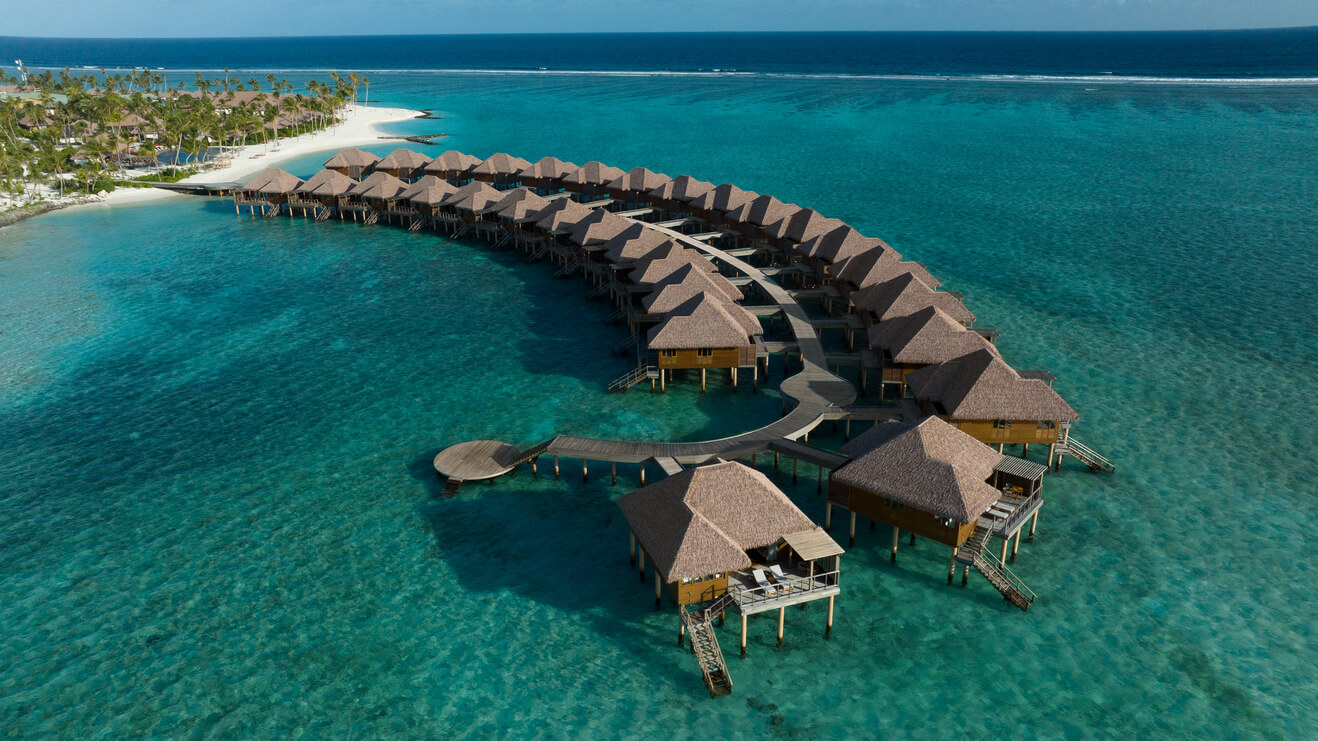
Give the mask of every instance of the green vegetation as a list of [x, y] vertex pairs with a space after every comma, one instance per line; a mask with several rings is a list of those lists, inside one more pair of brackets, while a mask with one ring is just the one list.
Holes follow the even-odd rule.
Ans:
[[194, 81], [168, 88], [161, 74], [146, 70], [117, 74], [72, 75], [67, 68], [58, 74], [47, 71], [31, 74], [23, 81], [0, 72], [0, 195], [36, 200], [43, 185], [61, 194], [83, 194], [112, 190], [125, 169], [156, 170], [152, 174], [132, 179], [174, 182], [196, 171], [201, 161], [224, 156], [225, 148], [268, 142], [332, 126], [344, 104], [357, 101], [359, 88], [370, 82], [355, 74], [344, 77], [332, 72], [330, 85], [312, 80], [297, 94], [292, 83], [272, 75], [240, 81], [226, 73], [223, 79], [208, 80], [198, 73]]

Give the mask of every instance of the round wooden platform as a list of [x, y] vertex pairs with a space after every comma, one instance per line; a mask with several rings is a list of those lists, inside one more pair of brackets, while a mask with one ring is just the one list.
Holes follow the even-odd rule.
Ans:
[[488, 440], [478, 440], [460, 443], [449, 447], [440, 452], [434, 459], [434, 468], [441, 474], [451, 479], [462, 481], [484, 480], [497, 477], [510, 470], [520, 451], [515, 447], [504, 442]]

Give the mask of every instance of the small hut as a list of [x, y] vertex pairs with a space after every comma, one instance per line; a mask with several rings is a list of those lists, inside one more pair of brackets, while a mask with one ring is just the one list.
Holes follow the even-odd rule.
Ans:
[[377, 170], [350, 191], [350, 196], [368, 210], [384, 213], [388, 222], [395, 216], [410, 216], [411, 204], [402, 197], [409, 188], [409, 184], [398, 178], [381, 170]]
[[472, 178], [471, 171], [481, 163], [481, 159], [453, 150], [449, 150], [436, 157], [424, 167], [424, 172], [457, 185], [462, 185], [470, 182]]
[[422, 177], [425, 172], [425, 168], [432, 160], [428, 157], [409, 149], [401, 148], [394, 151], [375, 164], [374, 171], [387, 173], [404, 181], [411, 183]]
[[868, 332], [869, 346], [877, 351], [882, 370], [882, 383], [897, 384], [904, 393], [907, 375], [914, 370], [953, 359], [981, 349], [996, 351], [990, 343], [979, 334], [969, 329], [935, 306], [928, 306], [909, 315], [898, 317], [870, 326]]
[[833, 599], [838, 593], [838, 563], [844, 550], [808, 518], [764, 474], [739, 463], [719, 460], [711, 464], [688, 469], [623, 496], [617, 503], [630, 526], [643, 577], [647, 556], [654, 569], [657, 600], [665, 589], [679, 607], [712, 601], [726, 595], [742, 616], [741, 649], [745, 651], [748, 615], [774, 610], [778, 611], [778, 638], [782, 641], [785, 606], [828, 598], [828, 627], [832, 627]]
[[[233, 194], [236, 213], [241, 205], [248, 205], [253, 214], [257, 209], [267, 210], [273, 207], [275, 214], [281, 205], [288, 203], [290, 197], [304, 181], [280, 169], [269, 168], [260, 172], [244, 185], [234, 190]], [[268, 216], [273, 212], [266, 210]]]
[[477, 165], [470, 171], [473, 179], [493, 185], [497, 189], [507, 189], [516, 187], [522, 183], [520, 173], [532, 165], [529, 161], [503, 153], [496, 153]]
[[758, 319], [720, 293], [701, 291], [668, 312], [663, 321], [647, 333], [647, 348], [658, 353], [658, 366], [661, 372], [661, 387], [667, 383], [662, 372], [677, 369], [701, 369], [701, 389], [705, 390], [707, 368], [725, 368], [730, 370], [730, 378], [735, 389], [738, 367], [755, 367], [756, 353], [754, 338], [763, 331]]
[[551, 157], [545, 157], [522, 169], [518, 174], [523, 185], [536, 190], [543, 195], [563, 190], [563, 180], [569, 175], [579, 169], [577, 165]]
[[671, 211], [685, 209], [687, 204], [693, 200], [713, 190], [715, 186], [711, 183], [698, 180], [688, 175], [681, 175], [649, 191], [648, 195], [652, 203]]
[[505, 195], [486, 182], [474, 181], [459, 187], [440, 203], [441, 215], [450, 214], [453, 220], [473, 224], [483, 219], [477, 214], [499, 201]]
[[792, 215], [789, 219], [772, 224], [766, 231], [770, 236], [784, 244], [803, 244], [812, 238], [847, 225], [837, 219], [827, 218], [812, 209], [803, 208]]
[[536, 219], [544, 210], [550, 206], [551, 202], [537, 194], [526, 186], [507, 191], [505, 196], [494, 204], [487, 208], [486, 213], [504, 225], [504, 232], [511, 235], [515, 245], [519, 245], [533, 236], [528, 228], [528, 224]]
[[295, 190], [295, 194], [290, 199], [290, 204], [305, 209], [316, 209], [318, 218], [328, 218], [332, 213], [329, 209], [336, 211], [342, 206], [348, 194], [358, 182], [335, 170], [322, 169]]
[[717, 273], [717, 267], [695, 250], [674, 243], [670, 246], [662, 246], [644, 260], [637, 263], [628, 276], [631, 283], [640, 286], [652, 286], [666, 279], [681, 268], [691, 266], [698, 270], [710, 273]]
[[800, 209], [793, 204], [787, 204], [770, 195], [759, 195], [753, 199], [740, 205], [727, 213], [727, 217], [729, 221], [757, 227], [764, 227], [786, 219]]
[[696, 198], [689, 202], [689, 207], [699, 214], [711, 218], [723, 218], [726, 214], [755, 199], [759, 194], [749, 191], [743, 190], [731, 184], [724, 183]]
[[689, 264], [679, 268], [666, 278], [654, 285], [654, 291], [642, 299], [642, 305], [647, 314], [666, 314], [701, 292], [720, 294], [733, 301], [740, 301], [743, 297], [741, 292], [722, 275], [701, 270], [697, 266]]
[[968, 327], [975, 321], [975, 317], [953, 293], [932, 290], [911, 272], [905, 272], [887, 281], [867, 287], [853, 293], [851, 299], [857, 313], [866, 325], [882, 322], [900, 316], [911, 314], [929, 306], [935, 306], [957, 321]]
[[567, 198], [556, 198], [548, 206], [536, 215], [535, 228], [547, 234], [553, 234], [567, 232], [574, 225], [592, 214], [595, 210]]
[[438, 215], [440, 204], [457, 190], [456, 186], [434, 175], [426, 175], [421, 178], [411, 185], [401, 196], [408, 201], [416, 212], [432, 219]]
[[580, 194], [588, 199], [606, 194], [605, 187], [607, 183], [624, 175], [624, 171], [619, 168], [606, 165], [597, 161], [591, 161], [565, 176], [561, 182], [567, 191]]
[[605, 184], [605, 191], [614, 197], [629, 203], [638, 203], [647, 196], [648, 192], [662, 186], [673, 179], [663, 173], [656, 173], [644, 167], [637, 167], [610, 181]]
[[845, 296], [849, 297], [851, 293], [892, 279], [906, 273], [912, 274], [923, 284], [931, 289], [937, 289], [941, 284], [924, 266], [919, 263], [904, 261], [895, 250], [885, 245], [874, 247], [862, 253], [853, 255], [837, 262], [827, 268], [834, 282]]
[[815, 235], [801, 243], [799, 251], [807, 257], [806, 261], [816, 268], [816, 273], [823, 277], [825, 266], [834, 265], [850, 258], [864, 254], [872, 254], [876, 257], [889, 254], [900, 260], [900, 255], [880, 239], [866, 237], [852, 227], [845, 224]]
[[349, 148], [340, 151], [324, 164], [324, 168], [334, 170], [351, 178], [359, 180], [365, 175], [369, 174], [381, 158], [371, 153], [355, 148]]
[[604, 244], [603, 258], [612, 263], [631, 263], [648, 259], [657, 251], [667, 246], [675, 244], [673, 240], [652, 229], [640, 224], [632, 224]]
[[968, 354], [910, 372], [906, 377], [907, 384], [924, 414], [937, 415], [981, 442], [1003, 444], [1050, 444], [1049, 463], [1056, 443], [1065, 439], [1064, 429], [1079, 418], [1075, 410], [1042, 380], [1022, 377], [989, 348], [982, 348]]
[[602, 208], [594, 208], [589, 215], [573, 224], [568, 234], [569, 241], [585, 248], [591, 248], [595, 251], [601, 251], [601, 245], [619, 235], [635, 223], [623, 218], [619, 217]]

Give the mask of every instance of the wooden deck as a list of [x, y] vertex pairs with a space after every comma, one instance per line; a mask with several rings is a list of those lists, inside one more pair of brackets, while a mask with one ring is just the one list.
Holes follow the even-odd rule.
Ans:
[[520, 456], [519, 449], [504, 442], [489, 440], [478, 440], [460, 443], [446, 448], [436, 456], [433, 463], [436, 470], [451, 480], [464, 481], [483, 480], [497, 477], [508, 471], [518, 463]]

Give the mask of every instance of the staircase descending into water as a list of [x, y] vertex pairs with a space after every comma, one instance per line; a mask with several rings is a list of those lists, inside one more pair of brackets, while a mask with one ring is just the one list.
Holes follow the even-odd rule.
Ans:
[[362, 223], [365, 225], [373, 225], [378, 223], [379, 213], [376, 211], [367, 209], [364, 213]]
[[278, 215], [281, 210], [280, 204], [268, 204], [263, 210], [263, 218], [271, 218]]
[[1071, 455], [1089, 467], [1092, 471], [1115, 472], [1115, 464], [1107, 458], [1072, 437], [1068, 436], [1066, 440], [1058, 443], [1056, 450], [1058, 454]]
[[554, 275], [555, 278], [561, 278], [570, 276], [573, 273], [580, 267], [580, 263], [574, 258], [572, 258], [561, 267], [559, 269]]
[[731, 593], [727, 593], [703, 610], [689, 612], [683, 611], [681, 618], [690, 637], [692, 650], [697, 659], [711, 698], [732, 694], [732, 682], [712, 625], [713, 618], [735, 604]]
[[325, 221], [329, 219], [331, 215], [331, 208], [324, 206], [319, 206], [315, 212], [315, 221]]
[[422, 217], [413, 217], [407, 229], [410, 232], [414, 233], [420, 231], [424, 225], [424, 221]]
[[957, 554], [958, 563], [971, 565], [1002, 594], [1004, 598], [1026, 612], [1035, 600], [1035, 594], [995, 556], [987, 550], [987, 546], [992, 530], [992, 524], [981, 521], [969, 537], [962, 545]]
[[654, 378], [658, 378], [659, 370], [651, 366], [645, 365], [632, 370], [610, 383], [608, 389], [609, 393], [625, 391], [633, 386], [650, 379]]

